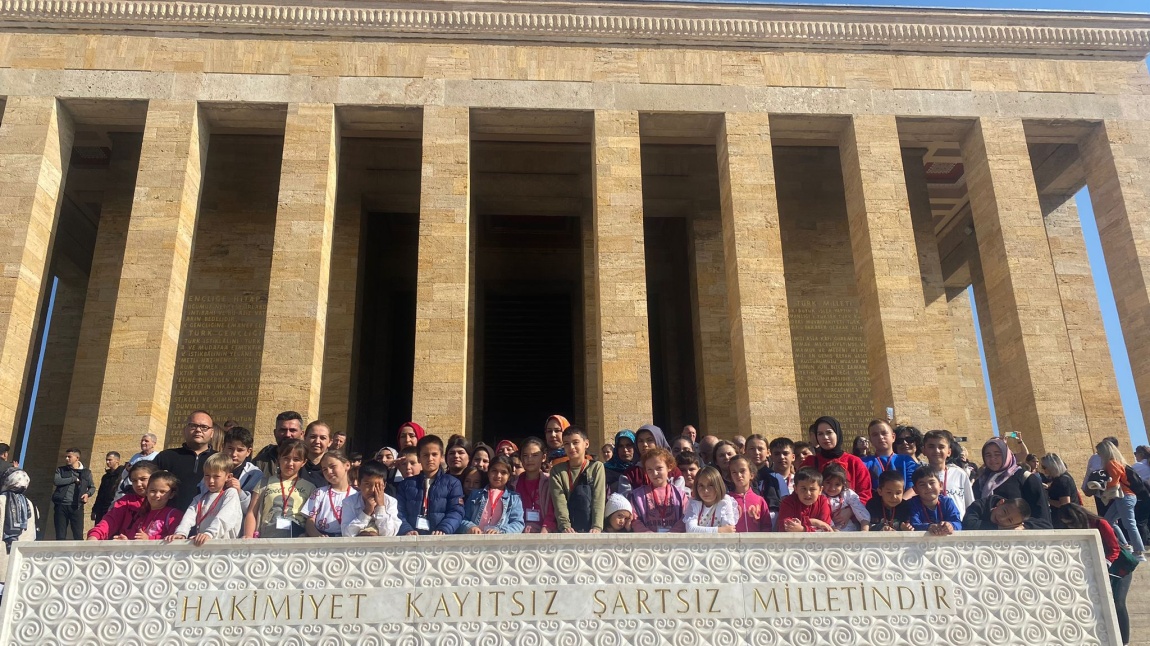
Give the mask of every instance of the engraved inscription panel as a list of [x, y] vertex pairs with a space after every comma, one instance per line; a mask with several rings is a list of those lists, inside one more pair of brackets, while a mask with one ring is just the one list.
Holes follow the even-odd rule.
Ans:
[[691, 535], [430, 537], [415, 539], [285, 539], [209, 542], [204, 548], [153, 543], [15, 543], [3, 602], [0, 644], [116, 644], [127, 646], [227, 644], [504, 645], [748, 645], [937, 644], [962, 645], [1044, 644], [1115, 645], [1120, 641], [1096, 531], [1021, 532], [962, 532], [952, 537], [826, 534], [798, 536], [748, 534], [700, 538]]
[[825, 414], [833, 415], [841, 422], [848, 440], [858, 434], [865, 434], [868, 422], [872, 418], [866, 350], [856, 303], [853, 299], [801, 299], [790, 303], [792, 338], [800, 412], [805, 423]]

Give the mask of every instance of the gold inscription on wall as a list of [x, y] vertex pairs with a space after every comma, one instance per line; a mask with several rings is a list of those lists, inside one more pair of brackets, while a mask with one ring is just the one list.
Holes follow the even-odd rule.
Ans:
[[220, 295], [203, 294], [188, 296], [180, 342], [168, 429], [168, 446], [178, 445], [182, 440], [182, 429], [187, 413], [196, 409], [207, 409], [220, 423], [229, 418], [249, 427], [254, 420], [262, 355], [266, 297], [260, 294]]
[[872, 416], [866, 349], [857, 304], [853, 299], [795, 299], [789, 305], [796, 379], [801, 418], [808, 423], [821, 415], [832, 415], [841, 422], [848, 439], [866, 433], [866, 426]]
[[382, 588], [353, 590], [286, 590], [189, 592], [179, 595], [177, 625], [231, 625], [239, 623], [353, 623], [361, 621], [406, 622], [515, 621], [567, 621], [584, 619], [701, 618], [721, 619], [837, 615], [891, 616], [900, 615], [947, 615], [956, 613], [954, 589], [949, 582], [938, 580], [923, 581], [830, 583], [752, 583], [725, 585], [542, 586], [536, 587], [429, 589]]

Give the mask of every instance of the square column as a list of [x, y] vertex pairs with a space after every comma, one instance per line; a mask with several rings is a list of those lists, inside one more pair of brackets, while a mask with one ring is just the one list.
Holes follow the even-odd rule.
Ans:
[[95, 433], [93, 452], [136, 445], [144, 432], [154, 433], [164, 445], [179, 341], [209, 138], [209, 132], [196, 102], [154, 100], [149, 103], [130, 219], [123, 254], [129, 260], [122, 268]]
[[334, 106], [330, 104], [289, 104], [287, 113], [270, 277], [258, 398], [254, 432], [268, 441], [278, 413], [285, 410], [297, 410], [309, 421], [318, 418], [322, 378], [338, 163], [339, 135]]
[[446, 438], [452, 434], [466, 432], [470, 254], [470, 140], [468, 107], [428, 106], [424, 107], [422, 175], [421, 180], [413, 401], [412, 417], [430, 432]]
[[23, 383], [28, 370], [43, 289], [43, 283], [60, 208], [62, 191], [68, 168], [74, 133], [70, 117], [55, 97], [8, 97], [0, 130], [0, 230], [5, 231], [0, 250], [0, 442], [11, 442], [22, 404]]
[[638, 113], [629, 111], [596, 111], [594, 118], [593, 160], [593, 248], [595, 325], [587, 328], [599, 332], [590, 340], [598, 345], [596, 351], [601, 412], [599, 416], [602, 437], [593, 439], [596, 446], [622, 428], [635, 428], [652, 420], [652, 399], [645, 260], [639, 120]]
[[710, 429], [730, 435], [738, 428], [738, 420], [731, 353], [731, 339], [727, 298], [728, 291], [724, 265], [722, 223], [717, 213], [702, 214], [691, 221], [690, 266], [692, 292], [692, 312], [695, 335], [695, 367], [701, 428], [708, 433]]
[[[766, 437], [791, 436], [801, 427], [786, 289], [769, 117], [763, 113], [726, 113], [718, 137], [717, 148], [728, 306], [736, 404], [738, 415], [738, 433], [743, 435], [760, 434]], [[707, 433], [723, 432], [719, 429], [704, 429]]]
[[914, 228], [909, 204], [896, 119], [892, 116], [855, 116], [845, 129], [839, 145], [856, 279], [867, 349], [873, 412], [877, 417], [888, 406], [894, 406], [898, 417], [925, 429], [943, 427], [935, 349], [945, 341], [941, 321], [927, 317]]
[[1106, 120], [1080, 146], [1087, 175], [1087, 182], [1138, 396], [1143, 416], [1150, 420], [1150, 184], [1150, 121]]
[[995, 388], [996, 402], [1000, 392], [1010, 400], [1011, 428], [1022, 433], [1032, 453], [1057, 452], [1063, 455], [1089, 454], [1090, 438], [1066, 326], [1066, 322], [1022, 123], [1019, 119], [980, 118], [962, 143], [969, 193], [994, 341], [1005, 383]]

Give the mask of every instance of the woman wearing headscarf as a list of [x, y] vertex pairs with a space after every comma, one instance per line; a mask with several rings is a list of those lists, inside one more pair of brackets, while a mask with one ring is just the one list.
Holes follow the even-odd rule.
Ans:
[[546, 446], [546, 454], [549, 461], [556, 463], [566, 456], [563, 446], [562, 436], [564, 431], [570, 427], [570, 423], [563, 415], [552, 415], [545, 420], [544, 433], [544, 439]]
[[[4, 550], [0, 551], [0, 579], [6, 576], [8, 569], [8, 557], [13, 542], [18, 540], [29, 542], [36, 540], [36, 528], [38, 521], [36, 510], [25, 495], [29, 482], [29, 476], [24, 470], [10, 469], [4, 475], [3, 483], [0, 487], [0, 526], [3, 532]], [[0, 592], [4, 588], [0, 580]]]
[[1017, 458], [1002, 438], [992, 438], [982, 447], [983, 469], [973, 486], [976, 501], [996, 496], [1007, 499], [1022, 498], [1031, 506], [1031, 517], [1023, 525], [1028, 529], [1047, 529], [1052, 528], [1050, 510], [1045, 489], [1039, 476], [1020, 468]]
[[[637, 455], [635, 463], [627, 469], [619, 480], [616, 488], [619, 493], [628, 494], [631, 490], [651, 484], [642, 462], [642, 457], [645, 453], [653, 448], [660, 448], [670, 451], [670, 446], [663, 431], [657, 426], [648, 424], [640, 427], [635, 434]], [[673, 485], [678, 486], [682, 484], [682, 473], [676, 468], [670, 472], [670, 480]]]
[[870, 472], [860, 458], [843, 450], [843, 433], [838, 419], [828, 416], [818, 417], [808, 430], [814, 443], [815, 454], [806, 458], [799, 468], [814, 468], [821, 473], [827, 464], [836, 463], [842, 466], [847, 474], [849, 488], [858, 494], [860, 500], [864, 506], [873, 494]]
[[611, 459], [604, 463], [606, 479], [606, 489], [609, 495], [616, 492], [615, 487], [621, 476], [637, 463], [636, 434], [629, 429], [624, 429], [616, 434], [614, 441], [614, 451]]

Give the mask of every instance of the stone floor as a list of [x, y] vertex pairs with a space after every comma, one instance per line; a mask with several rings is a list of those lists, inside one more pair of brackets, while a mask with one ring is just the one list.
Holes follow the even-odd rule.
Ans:
[[1131, 637], [1130, 644], [1140, 646], [1150, 646], [1150, 594], [1146, 594], [1150, 586], [1150, 567], [1144, 564], [1135, 570], [1134, 578], [1127, 599], [1127, 609], [1130, 614], [1131, 626]]

